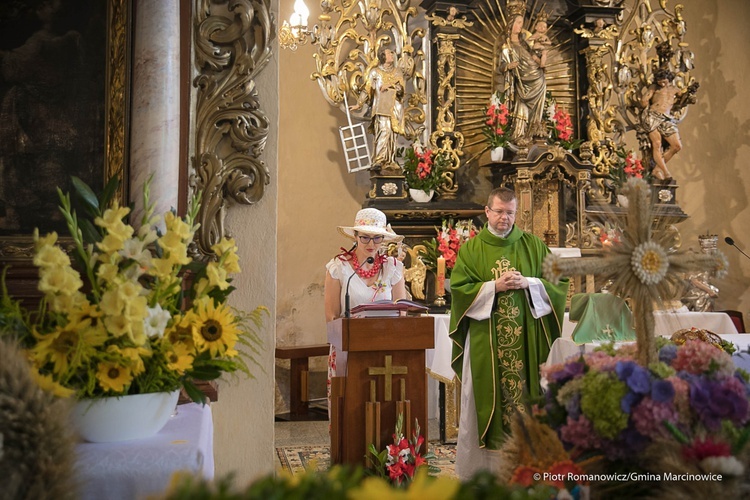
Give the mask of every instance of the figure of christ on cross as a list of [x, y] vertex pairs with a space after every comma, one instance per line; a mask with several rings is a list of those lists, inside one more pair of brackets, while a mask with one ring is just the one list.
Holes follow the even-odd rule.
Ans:
[[[670, 71], [663, 68], [654, 72], [654, 83], [644, 88], [640, 99], [643, 109], [641, 117], [641, 124], [651, 143], [651, 151], [654, 162], [653, 174], [655, 178], [664, 181], [672, 181], [672, 175], [667, 167], [667, 162], [682, 149], [682, 145], [679, 132], [671, 113], [680, 89], [673, 84], [674, 74]], [[663, 149], [663, 141], [667, 143], [667, 150]]]

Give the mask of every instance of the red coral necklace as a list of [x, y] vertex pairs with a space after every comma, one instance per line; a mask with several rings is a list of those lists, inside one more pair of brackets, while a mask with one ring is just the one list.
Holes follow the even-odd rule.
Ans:
[[361, 277], [366, 279], [370, 278], [374, 276], [379, 272], [382, 260], [382, 256], [377, 256], [373, 265], [371, 269], [367, 270], [362, 269], [358, 261], [356, 254], [352, 251], [351, 257], [352, 263], [351, 261], [352, 266], [357, 274]]

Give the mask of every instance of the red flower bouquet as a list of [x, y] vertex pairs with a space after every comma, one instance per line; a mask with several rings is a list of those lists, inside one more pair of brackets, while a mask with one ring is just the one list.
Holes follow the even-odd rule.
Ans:
[[509, 111], [501, 94], [497, 92], [490, 97], [489, 104], [486, 111], [486, 119], [485, 124], [481, 130], [489, 142], [490, 148], [505, 147], [509, 141], [506, 133], [508, 124]]
[[549, 138], [549, 142], [553, 144], [557, 143], [563, 148], [571, 151], [578, 148], [583, 141], [580, 139], [573, 139], [573, 123], [570, 115], [565, 109], [558, 106], [553, 97], [548, 93], [546, 101], [546, 107], [545, 114], [550, 132]]
[[379, 452], [371, 443], [369, 450], [372, 457], [367, 457], [374, 466], [377, 474], [382, 477], [386, 477], [395, 485], [405, 487], [412, 482], [416, 472], [420, 467], [427, 466], [429, 474], [436, 474], [441, 470], [437, 467], [429, 465], [429, 460], [436, 458], [434, 454], [428, 453], [422, 455], [420, 451], [425, 440], [421, 434], [419, 425], [416, 419], [411, 439], [407, 440], [403, 433], [403, 421], [404, 417], [401, 412], [398, 417], [393, 436], [394, 441], [392, 445], [387, 445], [385, 450]]
[[450, 160], [445, 154], [436, 153], [430, 149], [426, 149], [417, 141], [413, 146], [400, 154], [404, 159], [403, 169], [406, 182], [411, 189], [418, 189], [428, 193], [432, 190], [435, 190], [444, 181], [442, 176], [446, 169]]
[[429, 268], [435, 270], [437, 259], [440, 255], [446, 260], [446, 278], [450, 278], [451, 272], [455, 264], [459, 249], [464, 243], [476, 235], [478, 231], [471, 220], [459, 220], [455, 222], [451, 219], [447, 220], [443, 220], [442, 226], [438, 231], [437, 238], [423, 241], [426, 250], [420, 253], [422, 260]]

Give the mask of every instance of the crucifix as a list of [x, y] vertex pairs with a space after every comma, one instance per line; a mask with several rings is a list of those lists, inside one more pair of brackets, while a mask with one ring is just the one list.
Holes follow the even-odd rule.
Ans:
[[384, 375], [384, 401], [392, 401], [392, 375], [404, 375], [408, 373], [408, 370], [406, 366], [392, 366], [392, 355], [385, 355], [385, 367], [368, 367], [368, 375]]
[[658, 360], [654, 335], [654, 303], [666, 301], [674, 297], [683, 273], [699, 270], [713, 270], [720, 276], [726, 275], [728, 265], [726, 257], [720, 252], [696, 255], [688, 252], [677, 252], [671, 249], [666, 233], [655, 228], [651, 190], [647, 182], [641, 179], [630, 178], [623, 190], [629, 201], [624, 227], [619, 242], [612, 245], [602, 257], [571, 258], [563, 259], [554, 254], [548, 255], [544, 263], [544, 277], [555, 284], [561, 277], [592, 274], [611, 281], [610, 292], [623, 298], [630, 298], [633, 305], [639, 364], [645, 366]]

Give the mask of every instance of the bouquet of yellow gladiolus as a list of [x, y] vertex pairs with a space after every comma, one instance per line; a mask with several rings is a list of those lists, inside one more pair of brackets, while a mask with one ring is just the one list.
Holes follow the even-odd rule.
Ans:
[[80, 220], [71, 206], [70, 195], [59, 192], [61, 207], [73, 240], [73, 259], [60, 247], [55, 232], [42, 237], [35, 231], [34, 265], [39, 269], [39, 289], [44, 296], [38, 311], [27, 312], [9, 295], [4, 285], [0, 309], [0, 334], [15, 336], [25, 351], [40, 385], [58, 395], [90, 398], [169, 391], [183, 387], [194, 402], [205, 402], [205, 397], [192, 381], [214, 380], [224, 373], [240, 371], [252, 376], [247, 364], [261, 345], [259, 333], [266, 308], [262, 306], [247, 314], [229, 307], [226, 300], [234, 289], [228, 276], [241, 271], [234, 240], [225, 238], [211, 247], [218, 258], [207, 263], [190, 258], [188, 248], [196, 231], [197, 197], [192, 200], [191, 209], [184, 219], [169, 211], [162, 217], [154, 216], [154, 205], [149, 202], [149, 181], [144, 188], [144, 214], [137, 229], [126, 222], [131, 210], [112, 200], [118, 180], [110, 181], [99, 199], [80, 179], [73, 178], [76, 193], [89, 218]]

